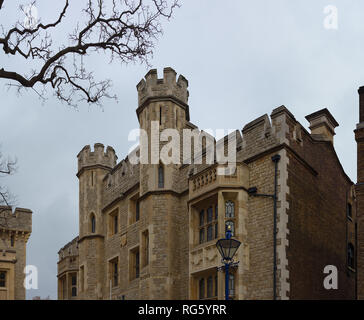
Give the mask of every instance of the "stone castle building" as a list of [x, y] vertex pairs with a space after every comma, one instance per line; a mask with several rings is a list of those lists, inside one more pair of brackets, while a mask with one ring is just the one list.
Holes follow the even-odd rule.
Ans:
[[26, 265], [26, 245], [32, 230], [32, 212], [28, 209], [16, 208], [14, 212], [13, 212], [11, 207], [5, 206], [0, 206], [0, 300], [23, 300], [26, 298], [26, 294], [24, 285], [24, 277], [25, 279], [24, 269]]
[[[232, 227], [233, 237], [242, 242], [234, 260], [240, 263], [230, 274], [230, 295], [232, 299], [273, 299], [276, 294], [276, 299], [355, 299], [358, 290], [364, 294], [364, 287], [357, 286], [356, 278], [362, 279], [364, 270], [357, 273], [356, 247], [357, 241], [364, 249], [364, 234], [356, 240], [356, 197], [362, 196], [363, 210], [359, 201], [358, 212], [364, 212], [364, 188], [353, 183], [343, 170], [334, 148], [335, 127], [339, 125], [326, 108], [307, 116], [310, 132], [303, 127], [286, 107], [281, 106], [249, 123], [236, 133], [237, 169], [230, 175], [216, 174], [225, 166], [218, 163], [206, 164], [206, 139], [201, 154], [194, 155], [203, 159], [203, 164], [132, 164], [129, 157], [119, 162], [113, 148], [96, 143], [92, 151], [90, 146], [85, 146], [78, 155], [79, 203], [79, 236], [59, 250], [58, 273], [58, 299], [224, 299], [224, 273], [217, 271], [222, 261], [215, 244], [218, 238], [224, 238], [226, 225]], [[165, 68], [162, 80], [157, 78], [157, 70], [150, 70], [137, 86], [138, 96], [137, 115], [141, 128], [151, 134], [151, 121], [157, 121], [161, 129], [174, 128], [180, 132], [184, 129], [198, 129], [190, 120], [188, 101], [188, 81], [181, 75], [177, 78], [174, 69]], [[338, 290], [324, 289], [325, 268], [329, 265], [336, 266], [338, 275]], [[356, 131], [359, 154], [364, 153], [364, 99], [363, 95], [360, 122]], [[277, 194], [277, 210], [275, 215], [273, 198], [254, 196], [252, 187], [260, 194]], [[358, 168], [358, 180], [364, 183], [364, 159]], [[364, 252], [359, 252], [358, 260], [363, 266]], [[227, 146], [228, 138], [213, 143]]]

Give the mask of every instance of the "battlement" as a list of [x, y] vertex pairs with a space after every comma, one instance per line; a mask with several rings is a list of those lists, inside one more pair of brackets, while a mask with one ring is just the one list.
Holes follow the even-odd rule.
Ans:
[[32, 233], [32, 211], [28, 209], [20, 208], [16, 208], [13, 213], [12, 207], [8, 206], [0, 206], [0, 229], [19, 231], [28, 233]]
[[78, 254], [78, 242], [79, 238], [78, 236], [68, 243], [58, 251], [59, 256], [59, 260], [61, 260], [69, 256], [77, 256]]
[[158, 79], [157, 69], [150, 70], [145, 76], [145, 78], [140, 81], [137, 86], [138, 96], [138, 108], [142, 107], [143, 105], [148, 99], [153, 98], [157, 99], [160, 98], [173, 98], [178, 101], [185, 105], [189, 104], [188, 103], [188, 99], [189, 93], [187, 89], [188, 87], [188, 81], [183, 75], [179, 75], [177, 82], [176, 77], [177, 74], [174, 69], [167, 67], [163, 69], [163, 79]]
[[100, 143], [94, 143], [94, 151], [91, 151], [90, 145], [86, 145], [79, 153], [77, 156], [78, 160], [78, 171], [86, 167], [100, 165], [105, 167], [112, 168], [116, 165], [117, 159], [117, 155], [116, 157], [115, 151], [111, 146], [107, 146], [105, 153], [104, 149], [104, 145]]

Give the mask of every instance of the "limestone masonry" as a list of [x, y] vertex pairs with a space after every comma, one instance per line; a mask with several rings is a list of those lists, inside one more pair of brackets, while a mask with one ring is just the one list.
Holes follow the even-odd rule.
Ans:
[[25, 276], [24, 269], [26, 265], [26, 245], [32, 231], [32, 213], [29, 209], [17, 208], [13, 212], [11, 207], [5, 206], [0, 206], [0, 300], [24, 300], [26, 296], [24, 281]]
[[[233, 236], [242, 243], [234, 260], [241, 262], [230, 274], [230, 299], [273, 299], [274, 289], [279, 299], [353, 299], [364, 296], [364, 235], [363, 229], [364, 194], [364, 90], [360, 90], [360, 122], [355, 132], [358, 143], [358, 183], [356, 187], [344, 171], [334, 149], [335, 128], [339, 125], [326, 108], [307, 116], [311, 132], [307, 131], [286, 107], [281, 106], [249, 123], [237, 132], [237, 166], [233, 175], [216, 175], [220, 164], [144, 164], [132, 165], [127, 157], [118, 163], [114, 148], [97, 143], [93, 147], [85, 146], [78, 155], [79, 203], [79, 235], [59, 250], [58, 273], [58, 299], [224, 299], [224, 273], [216, 271], [222, 261], [215, 245], [218, 238], [224, 238], [226, 226], [232, 226]], [[158, 79], [156, 70], [150, 70], [137, 86], [138, 96], [137, 116], [141, 128], [150, 133], [152, 121], [159, 121], [160, 129], [173, 128], [179, 131], [198, 128], [190, 121], [188, 101], [188, 81], [181, 75], [177, 78], [174, 69], [164, 68], [163, 79]], [[274, 288], [273, 275], [274, 265], [273, 226], [273, 199], [248, 195], [248, 188], [257, 187], [258, 193], [272, 194], [274, 190], [275, 155], [279, 155], [277, 180], [276, 279]], [[326, 290], [323, 285], [324, 269], [328, 265], [337, 266], [339, 283], [337, 290]], [[207, 154], [204, 150], [200, 156], [204, 160]]]

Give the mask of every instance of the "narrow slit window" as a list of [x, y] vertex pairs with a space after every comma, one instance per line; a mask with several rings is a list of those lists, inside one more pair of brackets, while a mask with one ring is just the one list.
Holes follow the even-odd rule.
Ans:
[[91, 233], [95, 233], [96, 229], [96, 220], [94, 214], [92, 214], [91, 217]]
[[158, 168], [158, 187], [160, 188], [164, 188], [164, 169], [162, 165], [161, 164]]
[[354, 253], [354, 247], [350, 242], [348, 245], [348, 251], [347, 256], [348, 254], [347, 262], [348, 260], [348, 266], [353, 269], [355, 268]]

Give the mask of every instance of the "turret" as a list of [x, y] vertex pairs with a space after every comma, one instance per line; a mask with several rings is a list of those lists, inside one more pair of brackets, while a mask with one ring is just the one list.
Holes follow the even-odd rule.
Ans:
[[99, 143], [94, 143], [94, 151], [91, 151], [90, 145], [86, 145], [80, 152], [78, 155], [78, 171], [80, 198], [79, 207], [80, 213], [80, 238], [91, 233], [91, 220], [94, 216], [96, 220], [96, 231], [92, 233], [102, 233], [101, 212], [102, 180], [109, 171], [116, 165], [117, 157], [113, 148], [109, 146], [106, 148], [106, 152], [103, 144]]
[[79, 266], [84, 269], [84, 283], [86, 284], [83, 292], [80, 292], [80, 297], [87, 292], [87, 296], [92, 297], [96, 299], [102, 296], [103, 266], [101, 262], [103, 258], [104, 234], [105, 236], [104, 223], [104, 218], [102, 214], [103, 179], [112, 169], [116, 165], [117, 157], [112, 147], [107, 147], [105, 152], [104, 144], [99, 143], [94, 144], [94, 151], [92, 151], [89, 145], [85, 146], [78, 155], [78, 171], [77, 176], [79, 179], [79, 237], [78, 241], [79, 247]]
[[[181, 75], [177, 78], [177, 73], [170, 67], [163, 69], [163, 78], [159, 79], [155, 69], [149, 71], [137, 86], [138, 96], [138, 107], [136, 111], [141, 128], [148, 138], [148, 149], [144, 148], [145, 134], [140, 144], [140, 154], [143, 154], [146, 161], [141, 161], [139, 168], [140, 172], [139, 192], [134, 196], [139, 198], [138, 202], [140, 210], [140, 221], [145, 221], [145, 228], [148, 232], [148, 245], [151, 249], [151, 253], [148, 267], [141, 270], [139, 288], [148, 288], [148, 299], [154, 299], [162, 297], [166, 299], [173, 299], [177, 297], [175, 288], [180, 280], [182, 271], [178, 260], [184, 244], [177, 240], [179, 238], [181, 221], [187, 221], [187, 215], [181, 216], [181, 212], [177, 209], [180, 205], [178, 193], [180, 192], [179, 186], [180, 176], [179, 166], [174, 162], [170, 163], [166, 158], [172, 157], [172, 153], [177, 154], [176, 159], [181, 155], [174, 151], [176, 147], [183, 148], [181, 143], [182, 131], [188, 124], [189, 118], [188, 95], [188, 81]], [[170, 241], [172, 235], [176, 237], [175, 241]], [[167, 151], [173, 145], [172, 152]], [[158, 286], [151, 285], [158, 282]], [[166, 131], [164, 129], [176, 129]], [[139, 241], [143, 246], [143, 240]], [[162, 271], [160, 265], [164, 266]], [[168, 140], [171, 136], [172, 140]]]
[[79, 153], [77, 156], [78, 158], [78, 175], [82, 169], [89, 168], [95, 166], [103, 167], [112, 169], [116, 165], [117, 157], [113, 148], [109, 146], [106, 148], [106, 152], [104, 152], [104, 145], [100, 143], [94, 143], [94, 150], [92, 153], [91, 150], [90, 145], [86, 145]]
[[188, 87], [188, 82], [184, 76], [180, 75], [176, 81], [176, 73], [172, 68], [168, 67], [163, 69], [163, 78], [158, 80], [157, 69], [151, 69], [137, 85], [138, 97], [138, 107], [136, 111], [141, 128], [148, 130], [149, 126], [148, 123], [151, 121], [159, 121], [162, 128], [175, 128], [184, 127], [185, 121], [189, 121], [189, 112], [188, 101], [189, 93], [187, 89]]

